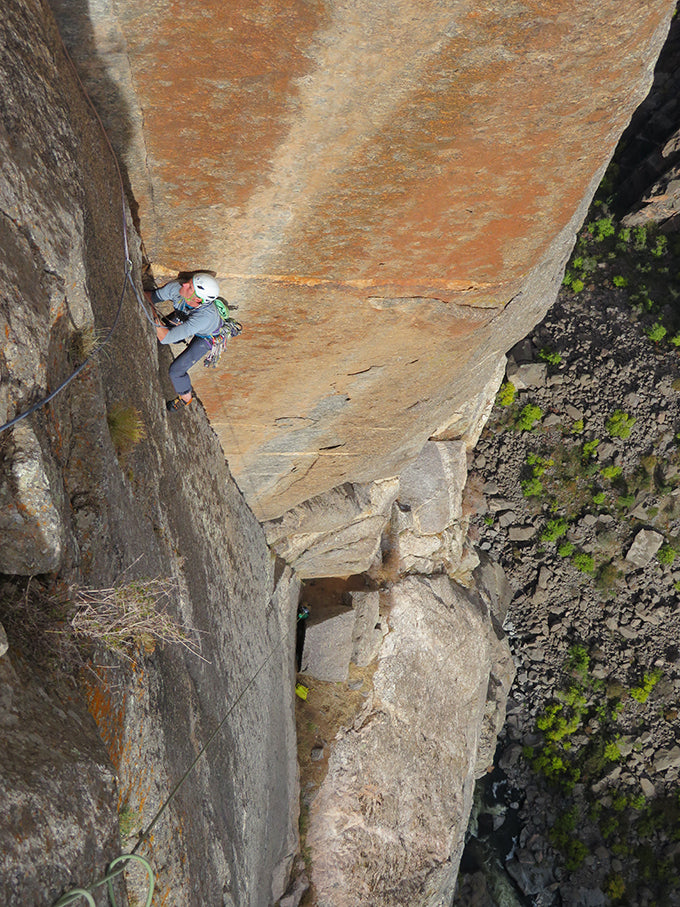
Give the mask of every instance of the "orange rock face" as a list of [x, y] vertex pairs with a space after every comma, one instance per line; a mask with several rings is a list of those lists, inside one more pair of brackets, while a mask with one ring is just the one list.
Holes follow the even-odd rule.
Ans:
[[[275, 518], [293, 505], [345, 481], [363, 482], [395, 474], [485, 381], [501, 353], [529, 330], [551, 304], [571, 242], [622, 129], [644, 94], [675, 3], [670, 0], [599, 0], [586, 4], [568, 0], [472, 3], [467, 0], [233, 0], [229, 3], [118, 0], [118, 20], [93, 24], [94, 52], [101, 62], [98, 92], [119, 140], [137, 202], [141, 232], [155, 275], [162, 280], [184, 267], [214, 270], [245, 328], [215, 371], [194, 368], [194, 381], [245, 495], [259, 518]], [[102, 73], [117, 85], [118, 98], [104, 97]]]

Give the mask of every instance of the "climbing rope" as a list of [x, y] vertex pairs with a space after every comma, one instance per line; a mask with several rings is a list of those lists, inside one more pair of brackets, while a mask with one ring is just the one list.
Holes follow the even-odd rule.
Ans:
[[109, 341], [118, 323], [125, 295], [126, 284], [129, 283], [148, 321], [155, 327], [153, 319], [148, 313], [137, 288], [131, 276], [133, 264], [130, 258], [126, 213], [126, 203], [124, 185], [120, 168], [117, 157], [102, 121], [89, 95], [86, 90], [62, 38], [59, 32], [60, 42], [65, 55], [73, 71], [87, 102], [98, 122], [105, 140], [113, 159], [118, 177], [121, 192], [122, 208], [122, 233], [124, 249], [124, 279], [118, 307], [113, 325], [102, 342], [69, 377], [47, 396], [34, 404], [27, 410], [0, 426], [0, 433], [10, 428], [48, 403], [71, 383], [87, 366], [95, 356], [99, 354]]
[[149, 889], [144, 907], [150, 907], [153, 897], [155, 880], [153, 871], [148, 861], [140, 856], [133, 853], [122, 855], [116, 858], [108, 865], [107, 872], [103, 879], [93, 884], [89, 889], [75, 888], [63, 895], [54, 903], [54, 907], [65, 907], [84, 897], [90, 907], [97, 907], [91, 893], [106, 884], [111, 907], [117, 907], [117, 904], [113, 887], [113, 880], [124, 872], [125, 868], [122, 864], [119, 869], [113, 871], [116, 865], [131, 861], [139, 862], [146, 870], [148, 877]]
[[[88, 889], [75, 888], [63, 895], [54, 903], [53, 907], [66, 907], [81, 897], [85, 897], [92, 907], [97, 907], [91, 895], [93, 890], [107, 883], [112, 907], [117, 907], [113, 891], [112, 880], [122, 872], [123, 868], [112, 872], [113, 867], [121, 861], [135, 859], [144, 865], [149, 876], [150, 889], [145, 907], [150, 907], [154, 886], [153, 872], [148, 861], [137, 854], [138, 849], [147, 841], [152, 831], [199, 761], [212, 744], [231, 715], [271, 658], [289, 637], [288, 628], [270, 651], [219, 722], [187, 769], [174, 786], [145, 829], [139, 833], [138, 840], [131, 852], [120, 856], [109, 864], [107, 875]], [[265, 616], [265, 621], [272, 612], [274, 605], [273, 599]]]

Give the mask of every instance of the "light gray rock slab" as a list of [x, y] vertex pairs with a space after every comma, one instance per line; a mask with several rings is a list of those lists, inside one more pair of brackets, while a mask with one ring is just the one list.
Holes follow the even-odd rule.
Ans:
[[462, 511], [461, 497], [467, 476], [467, 456], [465, 444], [459, 441], [441, 442], [428, 441], [424, 446], [418, 458], [400, 474], [398, 498], [400, 505], [410, 507], [415, 527], [421, 534], [434, 534], [441, 533], [456, 520], [460, 519]]
[[641, 568], [645, 566], [651, 561], [658, 551], [662, 544], [664, 539], [663, 535], [653, 530], [641, 529], [636, 535], [630, 548], [625, 557], [626, 561], [636, 567]]
[[509, 539], [512, 541], [527, 541], [533, 538], [536, 534], [537, 530], [535, 526], [531, 525], [522, 525], [520, 526], [511, 526], [508, 533]]
[[376, 591], [355, 591], [350, 594], [352, 605], [356, 613], [353, 634], [353, 646], [351, 656], [351, 661], [360, 667], [364, 667], [371, 663], [378, 653], [383, 637], [383, 632], [380, 622], [380, 594]]
[[301, 671], [321, 680], [335, 682], [345, 682], [349, 674], [349, 666], [354, 647], [353, 637], [356, 614], [354, 608], [345, 608], [321, 619], [309, 618], [306, 628], [301, 664]]
[[659, 750], [655, 755], [653, 763], [655, 772], [665, 772], [671, 768], [676, 768], [680, 767], [680, 746], [673, 747]]
[[363, 572], [369, 568], [377, 554], [382, 533], [389, 521], [391, 509], [399, 486], [399, 479], [393, 478], [360, 485], [347, 483], [319, 495], [288, 511], [281, 518], [263, 523], [268, 543], [301, 577], [346, 576]]
[[509, 360], [506, 372], [508, 380], [519, 390], [545, 386], [547, 374], [547, 365], [543, 362], [532, 362], [519, 364], [515, 364], [513, 360]]
[[9, 644], [4, 626], [0, 623], [0, 657], [4, 656], [7, 652], [9, 648]]
[[[474, 772], [493, 755], [495, 746], [486, 746], [486, 728], [494, 740], [514, 670], [507, 643], [499, 641], [489, 621], [467, 593], [444, 576], [406, 578], [391, 588], [389, 607], [389, 633], [384, 639], [374, 680], [374, 693], [352, 727], [341, 730], [331, 745], [328, 772], [311, 806], [307, 841], [312, 857], [312, 880], [319, 902], [337, 907], [369, 905], [373, 907], [451, 904], [472, 801]], [[484, 756], [480, 758], [480, 741], [484, 740]]]

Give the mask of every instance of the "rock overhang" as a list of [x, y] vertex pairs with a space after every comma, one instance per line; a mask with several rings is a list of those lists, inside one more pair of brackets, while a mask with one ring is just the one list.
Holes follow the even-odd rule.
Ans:
[[[136, 128], [118, 129], [148, 257], [160, 281], [187, 266], [213, 269], [245, 328], [216, 371], [194, 369], [194, 381], [244, 493], [260, 519], [274, 518], [300, 502], [346, 481], [363, 482], [394, 475], [487, 379], [503, 353], [537, 321], [551, 303], [569, 247], [600, 174], [648, 81], [674, 5], [667, 0], [621, 4], [607, 0], [585, 7], [569, 0], [518, 3], [422, 2], [318, 2], [201, 4], [200, 10], [167, 0], [141, 6], [121, 1], [108, 30], [93, 20], [94, 42], [107, 80], [115, 82], [128, 111], [114, 101], [111, 119], [128, 117]], [[124, 79], [111, 35], [123, 46], [129, 70]], [[507, 304], [525, 294], [524, 308]]]

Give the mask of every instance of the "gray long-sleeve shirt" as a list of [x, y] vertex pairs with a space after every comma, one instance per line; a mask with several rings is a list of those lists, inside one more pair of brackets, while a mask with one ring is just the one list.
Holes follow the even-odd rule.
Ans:
[[182, 323], [170, 329], [166, 335], [160, 342], [165, 345], [179, 342], [192, 336], [207, 337], [212, 336], [220, 327], [222, 322], [214, 302], [203, 303], [197, 307], [190, 307], [180, 294], [181, 285], [179, 281], [172, 281], [159, 289], [155, 290], [152, 296], [154, 302], [171, 301], [176, 310], [189, 313], [188, 319]]

